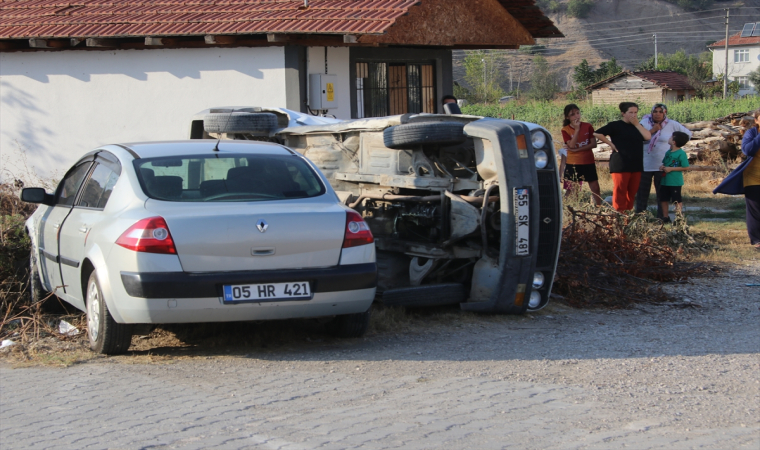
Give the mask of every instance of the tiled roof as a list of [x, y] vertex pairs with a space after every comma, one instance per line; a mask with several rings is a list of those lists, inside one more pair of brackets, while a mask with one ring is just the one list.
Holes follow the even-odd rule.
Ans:
[[[281, 34], [296, 33], [319, 34], [382, 34], [421, 0], [310, 0], [308, 8], [304, 8], [304, 0], [169, 0], [147, 1], [110, 0], [0, 0], [0, 39], [59, 38], [73, 38], [90, 37], [108, 38], [216, 35], [230, 35], [272, 33]], [[503, 6], [536, 37], [562, 36], [560, 32], [535, 6], [534, 0], [500, 0]]]
[[633, 75], [654, 83], [664, 88], [674, 90], [692, 90], [694, 89], [689, 82], [686, 76], [676, 72], [666, 71], [642, 71], [638, 72], [632, 72]]
[[0, 38], [38, 38], [180, 36], [214, 34], [290, 33], [336, 33], [367, 34], [382, 33], [419, 0], [310, 0], [308, 9], [303, 9], [304, 1], [262, 0], [194, 0], [189, 1], [175, 0], [141, 1], [117, 0], [83, 0], [65, 1], [25, 0], [15, 1], [3, 0], [0, 4]]
[[673, 90], [691, 90], [695, 89], [690, 84], [686, 76], [673, 71], [646, 71], [632, 72], [626, 70], [584, 88], [589, 91], [600, 87], [618, 78], [625, 76], [632, 75], [653, 83], [663, 88]]
[[[738, 46], [747, 45], [760, 44], [760, 36], [750, 37], [741, 37], [741, 33], [737, 33], [736, 35], [730, 36], [728, 42], [729, 46]], [[708, 46], [710, 48], [721, 47], [725, 47], [725, 38]]]

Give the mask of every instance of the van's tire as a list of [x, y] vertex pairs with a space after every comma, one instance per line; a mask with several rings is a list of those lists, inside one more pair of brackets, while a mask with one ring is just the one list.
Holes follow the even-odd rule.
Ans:
[[457, 304], [467, 301], [468, 293], [464, 285], [459, 283], [446, 283], [440, 284], [414, 286], [387, 290], [382, 293], [382, 303], [386, 306], [393, 306], [416, 307], [439, 306]]
[[205, 115], [203, 121], [204, 130], [208, 133], [268, 133], [277, 128], [278, 121], [276, 115], [272, 113], [261, 113], [234, 112], [230, 113], [213, 113]]
[[408, 148], [409, 146], [426, 145], [436, 145], [447, 146], [459, 144], [467, 140], [463, 130], [465, 124], [457, 122], [423, 122], [421, 123], [409, 123], [386, 128], [383, 132], [384, 145], [389, 148], [398, 149]]
[[354, 338], [363, 336], [368, 329], [370, 320], [370, 309], [363, 313], [341, 315], [337, 316], [325, 325], [326, 326], [326, 330], [330, 335], [341, 338]]

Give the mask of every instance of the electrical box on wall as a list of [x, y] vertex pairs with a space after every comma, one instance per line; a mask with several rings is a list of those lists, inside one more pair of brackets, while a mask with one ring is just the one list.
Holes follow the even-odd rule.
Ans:
[[338, 108], [336, 95], [337, 75], [323, 74], [316, 74], [309, 74], [309, 108], [312, 110], [326, 110]]

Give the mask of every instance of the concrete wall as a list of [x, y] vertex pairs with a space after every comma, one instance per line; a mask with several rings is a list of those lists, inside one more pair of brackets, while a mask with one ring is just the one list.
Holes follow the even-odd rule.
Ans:
[[[44, 177], [60, 176], [79, 156], [101, 144], [170, 139], [187, 139], [190, 119], [195, 112], [214, 106], [246, 105], [286, 107], [284, 47], [261, 48], [124, 50], [108, 51], [13, 52], [0, 54], [0, 180], [25, 174], [24, 164], [20, 159], [21, 151], [25, 155], [29, 169]], [[350, 113], [347, 64], [348, 50], [332, 51], [330, 69], [341, 76], [341, 114], [348, 119]]]
[[[351, 119], [351, 104], [349, 64], [349, 47], [327, 47], [327, 70], [329, 74], [337, 75], [337, 84], [335, 92], [338, 108], [329, 110], [329, 114], [333, 115], [340, 119]], [[309, 47], [307, 54], [307, 74], [325, 73], [325, 47]]]
[[[730, 46], [728, 49], [728, 71], [725, 70], [725, 51], [723, 48], [713, 49], [713, 72], [716, 77], [721, 74], [727, 73], [729, 81], [733, 81], [740, 76], [748, 76], [749, 73], [760, 67], [760, 44], [756, 44], [749, 46]], [[749, 49], [749, 62], [734, 63], [734, 50]], [[758, 94], [760, 87], [754, 85], [752, 88], [740, 90], [739, 95]]]

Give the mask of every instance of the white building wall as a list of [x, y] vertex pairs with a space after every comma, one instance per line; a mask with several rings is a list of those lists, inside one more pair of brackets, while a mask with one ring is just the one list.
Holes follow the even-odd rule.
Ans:
[[[753, 71], [760, 67], [760, 45], [755, 44], [750, 46], [730, 46], [728, 49], [728, 71], [725, 70], [725, 50], [722, 48], [713, 50], [713, 73], [717, 78], [717, 75], [727, 73], [729, 81], [734, 81], [736, 77], [747, 76]], [[744, 49], [749, 49], [749, 62], [734, 63], [734, 50], [741, 50]], [[744, 89], [740, 90], [739, 95], [745, 95], [759, 92], [760, 87], [754, 85], [754, 89]]]
[[[21, 152], [26, 155], [27, 167], [42, 177], [59, 177], [81, 155], [101, 144], [188, 138], [192, 114], [213, 106], [244, 105], [286, 107], [283, 46], [262, 48], [125, 50], [105, 51], [18, 52], [0, 54], [0, 180], [15, 176], [25, 176]], [[341, 102], [348, 101], [347, 82], [345, 95], [341, 89]], [[333, 51], [335, 59], [344, 58]], [[345, 110], [351, 112], [346, 102]]]
[[[334, 110], [329, 110], [329, 113], [340, 119], [351, 119], [350, 91], [349, 60], [349, 47], [327, 47], [327, 69], [329, 74], [337, 75], [336, 98], [338, 104], [338, 108]], [[307, 54], [307, 74], [321, 73], [325, 74], [325, 47], [309, 47]]]

